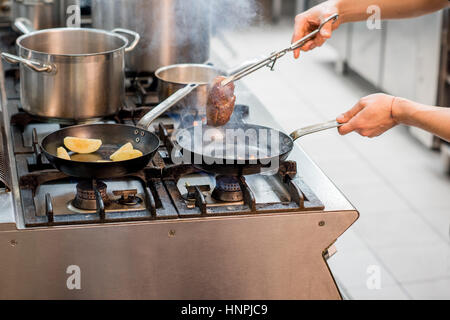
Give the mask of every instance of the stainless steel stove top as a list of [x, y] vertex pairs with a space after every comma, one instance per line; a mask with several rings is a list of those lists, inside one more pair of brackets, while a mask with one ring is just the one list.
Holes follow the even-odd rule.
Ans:
[[[55, 123], [43, 123], [22, 111], [20, 105], [17, 70], [11, 68], [6, 72], [5, 81], [7, 107], [12, 135], [13, 158], [17, 168], [19, 184], [20, 202], [25, 227], [36, 227], [61, 225], [134, 221], [143, 221], [155, 219], [165, 219], [230, 215], [248, 215], [266, 212], [298, 212], [324, 209], [323, 205], [303, 181], [293, 182], [297, 170], [295, 162], [286, 162], [281, 171], [263, 175], [242, 176], [234, 182], [236, 190], [233, 194], [216, 187], [216, 176], [198, 170], [191, 165], [175, 165], [170, 157], [173, 147], [172, 136], [177, 128], [205, 121], [205, 115], [200, 109], [192, 108], [188, 110], [175, 108], [155, 122], [151, 130], [158, 134], [162, 143], [153, 161], [142, 171], [119, 179], [93, 182], [106, 184], [105, 199], [97, 199], [93, 192], [88, 206], [83, 206], [78, 195], [76, 190], [80, 184], [93, 183], [66, 176], [52, 167], [41, 153], [39, 143], [47, 134], [59, 129], [62, 125]], [[157, 102], [152, 79], [151, 75], [144, 77], [132, 76], [128, 78], [127, 99], [126, 107], [115, 116], [98, 122], [135, 124], [143, 113], [153, 107]], [[233, 122], [245, 121], [252, 106], [236, 105]], [[140, 200], [133, 204], [123, 204], [123, 197], [120, 193], [131, 190], [134, 198]]]

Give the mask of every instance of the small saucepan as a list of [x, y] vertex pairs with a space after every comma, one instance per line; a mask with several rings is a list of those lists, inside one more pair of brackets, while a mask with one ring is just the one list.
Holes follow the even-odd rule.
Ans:
[[150, 123], [172, 107], [178, 107], [183, 108], [187, 107], [200, 108], [206, 108], [208, 96], [208, 87], [212, 80], [221, 75], [226, 76], [230, 76], [255, 63], [255, 60], [249, 60], [236, 67], [226, 71], [221, 70], [208, 64], [180, 64], [172, 65], [160, 68], [154, 73], [158, 80], [158, 91], [159, 97], [162, 102], [145, 115], [143, 120]]
[[206, 106], [208, 91], [208, 86], [212, 81], [215, 78], [220, 75], [224, 75], [229, 74], [220, 70], [213, 66], [206, 64], [176, 64], [160, 68], [155, 72], [155, 76], [158, 80], [158, 94], [160, 101], [165, 100], [180, 90], [191, 84], [195, 84], [198, 86], [190, 92], [188, 96], [176, 103], [176, 105], [182, 107], [186, 106], [191, 107], [201, 107]]

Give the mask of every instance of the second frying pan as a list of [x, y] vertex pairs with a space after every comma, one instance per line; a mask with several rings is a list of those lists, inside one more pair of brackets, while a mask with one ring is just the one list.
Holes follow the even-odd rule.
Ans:
[[198, 126], [179, 130], [175, 136], [176, 143], [183, 153], [183, 161], [188, 161], [200, 169], [218, 174], [238, 176], [259, 173], [265, 169], [270, 170], [277, 169], [281, 162], [286, 160], [293, 148], [295, 140], [302, 136], [343, 125], [333, 120], [328, 122], [302, 128], [295, 131], [288, 135], [280, 131], [267, 127], [250, 124], [228, 124], [222, 127]]

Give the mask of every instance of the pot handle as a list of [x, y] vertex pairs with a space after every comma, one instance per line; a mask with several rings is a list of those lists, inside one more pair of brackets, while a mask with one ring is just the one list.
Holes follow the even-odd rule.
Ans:
[[129, 46], [125, 48], [125, 52], [128, 52], [133, 51], [139, 42], [140, 40], [140, 35], [136, 32], [126, 29], [121, 28], [117, 28], [115, 29], [114, 29], [110, 32], [117, 33], [124, 33], [128, 35], [131, 35], [134, 39]]
[[342, 126], [345, 123], [339, 123], [335, 120], [334, 120], [327, 122], [309, 126], [296, 130], [290, 134], [290, 136], [294, 141], [303, 136], [306, 135], [317, 132], [325, 130]]
[[18, 29], [21, 33], [26, 34], [28, 34], [34, 31], [35, 31], [31, 21], [27, 18], [21, 17], [19, 17], [14, 20], [14, 27]]
[[55, 71], [56, 67], [54, 66], [45, 64], [40, 62], [27, 59], [18, 56], [2, 52], [4, 53], [1, 53], [2, 58], [9, 63], [14, 64], [21, 63], [33, 70], [37, 72], [44, 72], [51, 73]]
[[182, 99], [189, 94], [199, 86], [198, 84], [189, 84], [180, 89], [170, 96], [165, 100], [155, 107], [141, 118], [141, 119], [137, 124], [138, 127], [148, 130], [148, 129], [152, 122], [156, 119], [163, 113], [169, 109], [178, 102]]

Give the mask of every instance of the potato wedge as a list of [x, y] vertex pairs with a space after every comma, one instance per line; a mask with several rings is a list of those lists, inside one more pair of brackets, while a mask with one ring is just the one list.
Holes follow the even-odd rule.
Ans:
[[143, 154], [141, 151], [133, 149], [134, 150], [125, 150], [118, 153], [111, 159], [114, 161], [120, 161], [129, 160], [143, 156]]
[[81, 154], [87, 154], [95, 152], [101, 147], [102, 143], [102, 141], [98, 139], [89, 139], [73, 137], [67, 137], [64, 139], [64, 143], [65, 147], [71, 151]]
[[71, 160], [71, 158], [67, 151], [64, 147], [61, 147], [57, 148], [57, 157], [62, 158], [60, 159]]
[[133, 145], [129, 142], [122, 146], [110, 156], [110, 159], [113, 160], [117, 155], [118, 154], [124, 151], [129, 151], [133, 150]]
[[97, 162], [98, 160], [102, 160], [102, 159], [101, 155], [97, 154], [81, 154], [77, 153], [72, 155], [71, 160], [75, 161], [86, 162]]

